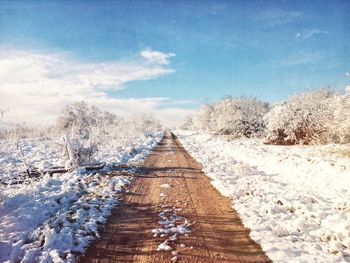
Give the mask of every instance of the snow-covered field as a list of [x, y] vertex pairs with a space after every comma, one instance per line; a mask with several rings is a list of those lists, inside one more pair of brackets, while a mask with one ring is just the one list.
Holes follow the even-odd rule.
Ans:
[[209, 135], [185, 131], [175, 132], [183, 145], [193, 157], [203, 165], [204, 172], [213, 179], [212, 184], [223, 194], [232, 198], [235, 208], [240, 214], [244, 224], [251, 229], [251, 237], [260, 244], [269, 257], [276, 262], [350, 262], [350, 146], [333, 145], [319, 146], [280, 146], [264, 145], [261, 141], [252, 139], [244, 139], [228, 141], [223, 138], [214, 138]]
[[[82, 170], [61, 174], [47, 175], [37, 178], [26, 179], [23, 183], [8, 185], [0, 184], [0, 262], [74, 262], [77, 255], [81, 254], [89, 243], [98, 236], [98, 228], [104, 223], [112, 208], [118, 204], [117, 195], [121, 193], [123, 187], [132, 182], [132, 177], [127, 175], [134, 173], [134, 169], [127, 169], [123, 172], [124, 176], [110, 176], [107, 168], [103, 173], [88, 173]], [[111, 141], [102, 147], [95, 157], [99, 161], [103, 161], [110, 165], [130, 163], [134, 164], [143, 160], [163, 136], [163, 132], [156, 132], [149, 136], [141, 136], [128, 143], [115, 142]], [[31, 165], [41, 168], [53, 165], [64, 165], [66, 160], [60, 147], [51, 139], [27, 139], [20, 142], [27, 160]], [[24, 170], [19, 153], [11, 141], [4, 140], [0, 142], [0, 180], [12, 177]]]

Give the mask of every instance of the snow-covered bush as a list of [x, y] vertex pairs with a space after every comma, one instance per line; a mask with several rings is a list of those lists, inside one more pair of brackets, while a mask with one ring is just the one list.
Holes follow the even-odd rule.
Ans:
[[186, 130], [190, 130], [195, 129], [194, 124], [194, 116], [192, 115], [187, 115], [185, 118], [184, 122], [180, 125], [180, 129]]
[[203, 130], [204, 131], [219, 135], [231, 135], [235, 137], [260, 137], [264, 132], [265, 127], [264, 118], [263, 118], [269, 109], [268, 103], [262, 102], [255, 98], [247, 97], [228, 97], [215, 104], [205, 103], [197, 114], [193, 116], [188, 116], [182, 126], [185, 129]]
[[339, 96], [336, 101], [336, 106], [334, 114], [334, 118], [331, 129], [329, 130], [329, 134], [328, 139], [330, 142], [341, 143], [350, 143], [350, 86], [348, 86], [345, 91], [347, 93], [343, 96]]
[[318, 90], [302, 92], [294, 95], [286, 102], [275, 105], [266, 116], [267, 126], [267, 132], [266, 143], [283, 144], [306, 144], [324, 142], [328, 141], [328, 139], [332, 126], [336, 101], [336, 93], [330, 89], [320, 89]]
[[211, 130], [218, 134], [232, 135], [236, 137], [251, 137], [260, 136], [263, 134], [265, 127], [264, 119], [263, 118], [270, 106], [267, 103], [260, 101], [255, 98], [245, 97], [241, 97], [237, 98], [233, 97], [230, 97], [223, 100], [216, 105], [215, 105], [213, 113], [212, 112]]
[[156, 120], [152, 114], [148, 113], [144, 113], [140, 114], [137, 114], [127, 119], [126, 122], [127, 128], [134, 131], [132, 132], [140, 133], [144, 133], [145, 135], [149, 135], [152, 131], [161, 129], [161, 127], [160, 123]]
[[93, 155], [97, 149], [97, 143], [93, 139], [92, 134], [95, 129], [100, 126], [99, 124], [101, 112], [97, 107], [88, 105], [84, 102], [78, 102], [66, 106], [62, 111], [62, 113], [57, 120], [57, 128], [64, 134], [64, 138], [69, 159], [66, 165], [66, 169], [71, 169], [77, 166], [91, 161]]
[[158, 121], [154, 118], [152, 114], [148, 113], [142, 114], [136, 114], [128, 117], [116, 116], [116, 118], [112, 124], [108, 125], [108, 134], [103, 136], [99, 133], [101, 145], [107, 145], [111, 140], [120, 142], [121, 145], [128, 145], [133, 144], [133, 141], [141, 136], [149, 136], [153, 132], [157, 130], [161, 130], [161, 126]]
[[214, 114], [215, 110], [214, 105], [213, 105], [209, 103], [205, 103], [199, 112], [193, 120], [194, 122], [194, 124], [198, 129], [210, 131], [215, 129], [215, 123]]
[[82, 137], [83, 138], [89, 138], [90, 132], [93, 126], [97, 126], [101, 112], [97, 107], [88, 105], [84, 102], [75, 102], [77, 103], [70, 104], [63, 108], [62, 113], [57, 120], [57, 126], [60, 130], [73, 133]]
[[3, 118], [4, 114], [9, 110], [0, 109], [0, 119]]
[[57, 127], [63, 137], [64, 135], [69, 160], [66, 165], [67, 168], [73, 168], [82, 164], [87, 163], [92, 161], [95, 154], [101, 147], [105, 147], [113, 141], [117, 141], [122, 145], [128, 145], [132, 144], [133, 140], [141, 135], [148, 136], [154, 131], [161, 129], [159, 122], [154, 118], [152, 114], [147, 113], [134, 115], [126, 118], [109, 112], [103, 112], [95, 106], [91, 106], [83, 102], [78, 102], [66, 106], [57, 120]]
[[25, 123], [10, 123], [12, 124], [7, 124], [3, 127], [0, 128], [0, 139], [5, 139], [14, 140], [16, 136], [17, 138], [18, 136], [18, 132], [20, 129], [21, 138], [29, 138], [40, 137], [44, 137], [45, 133], [47, 136], [47, 129], [50, 127], [46, 127], [30, 126]]

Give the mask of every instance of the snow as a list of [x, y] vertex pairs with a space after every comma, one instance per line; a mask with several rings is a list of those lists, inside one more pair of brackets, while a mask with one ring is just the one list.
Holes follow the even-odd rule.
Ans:
[[178, 259], [178, 251], [174, 251], [176, 250], [172, 251], [171, 253], [173, 256], [171, 259], [171, 261], [177, 261]]
[[[164, 189], [168, 189], [172, 187], [168, 184], [162, 184], [160, 187]], [[167, 170], [166, 172], [168, 172]], [[171, 171], [170, 170], [170, 172], [171, 172]]]
[[269, 257], [276, 262], [350, 262], [350, 157], [343, 152], [350, 152], [349, 145], [296, 146], [281, 146], [265, 145], [258, 139], [240, 139], [229, 142], [222, 137], [214, 137], [201, 133], [197, 134], [189, 131], [176, 131], [177, 135], [183, 145], [195, 159], [203, 165], [204, 172], [213, 179], [212, 184], [224, 195], [232, 199], [234, 207], [239, 213], [245, 226], [251, 229], [251, 237], [260, 244]]
[[[76, 262], [76, 256], [81, 254], [90, 242], [99, 236], [99, 229], [105, 222], [113, 207], [118, 204], [117, 195], [123, 193], [123, 187], [133, 182], [132, 175], [136, 169], [128, 168], [124, 169], [123, 175], [112, 175], [108, 168], [100, 173], [88, 173], [82, 169], [62, 174], [45, 175], [40, 177], [29, 178], [20, 183], [4, 185], [0, 183], [0, 262]], [[119, 164], [136, 164], [144, 159], [163, 136], [162, 131], [149, 136], [140, 136], [132, 144], [126, 145], [111, 141], [109, 145], [104, 145], [97, 154], [96, 159], [107, 163], [107, 167]], [[24, 154], [32, 166], [41, 167], [64, 164], [65, 158], [56, 144], [50, 139], [26, 139], [21, 141]], [[0, 140], [0, 182], [12, 182], [7, 180], [19, 174], [23, 169], [17, 149], [8, 140]]]
[[164, 198], [168, 196], [166, 193], [160, 193], [160, 197], [163, 197]]
[[158, 246], [157, 251], [163, 251], [161, 250], [168, 251], [172, 250], [172, 248], [168, 245], [169, 241], [167, 240], [165, 241]]

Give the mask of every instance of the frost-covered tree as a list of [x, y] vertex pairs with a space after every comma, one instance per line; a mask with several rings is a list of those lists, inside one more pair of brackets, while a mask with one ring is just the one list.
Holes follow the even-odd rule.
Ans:
[[73, 133], [80, 136], [85, 139], [88, 139], [90, 134], [91, 128], [92, 127], [97, 125], [99, 119], [100, 111], [96, 106], [90, 106], [86, 103], [82, 101], [83, 102], [78, 102], [70, 104], [63, 108], [61, 115], [57, 118], [57, 126], [60, 130], [68, 132]]
[[96, 131], [96, 127], [100, 125], [100, 118], [101, 112], [96, 106], [90, 106], [84, 102], [78, 102], [66, 106], [62, 111], [62, 113], [57, 120], [57, 128], [63, 133], [69, 160], [66, 164], [66, 169], [71, 169], [84, 163], [90, 162], [94, 153], [97, 149], [97, 143], [93, 139], [92, 132]]
[[215, 104], [205, 103], [201, 108], [199, 112], [193, 116], [188, 116], [185, 120], [185, 122], [182, 127], [188, 129], [201, 130], [218, 135], [232, 135], [235, 137], [259, 137], [264, 133], [265, 125], [263, 117], [269, 109], [269, 104], [252, 97], [228, 97]]
[[259, 99], [248, 97], [228, 97], [217, 104], [214, 108], [212, 115], [212, 125], [211, 129], [216, 133], [221, 134], [232, 135], [236, 137], [249, 137], [260, 136], [263, 134], [265, 127], [264, 119], [263, 118], [270, 106], [266, 103], [258, 100]]
[[188, 115], [186, 116], [184, 121], [180, 127], [182, 129], [186, 130], [190, 130], [194, 129], [194, 124], [193, 120], [194, 116], [192, 115]]
[[205, 103], [201, 108], [200, 110], [193, 121], [194, 121], [194, 125], [199, 129], [209, 131], [213, 130], [215, 121], [213, 117], [214, 111], [214, 105], [213, 105], [209, 103]]
[[145, 135], [149, 135], [152, 131], [161, 129], [160, 128], [160, 124], [154, 117], [151, 113], [143, 113], [139, 114], [136, 114], [128, 119], [127, 124], [131, 130], [135, 131], [138, 133], [144, 133]]
[[328, 139], [330, 142], [339, 143], [350, 143], [350, 85], [345, 90], [345, 95], [338, 97], [335, 102], [335, 107], [334, 118], [331, 126], [329, 130], [329, 134]]
[[0, 109], [0, 119], [4, 117], [4, 114], [9, 110], [5, 109], [7, 110], [3, 109]]
[[66, 106], [57, 120], [57, 127], [65, 137], [66, 149], [69, 156], [69, 160], [66, 166], [68, 168], [74, 168], [78, 166], [92, 161], [93, 156], [100, 148], [108, 147], [112, 141], [119, 141], [118, 148], [122, 145], [131, 145], [136, 138], [140, 136], [149, 136], [152, 132], [161, 128], [159, 123], [152, 114], [148, 113], [138, 114], [125, 118], [109, 112], [103, 112], [95, 106], [91, 106], [83, 102], [78, 102]]
[[336, 100], [336, 95], [334, 91], [328, 88], [303, 92], [293, 95], [288, 101], [275, 105], [266, 116], [267, 126], [267, 143], [284, 144], [307, 144], [327, 141], [327, 137], [329, 133], [334, 115], [335, 104]]

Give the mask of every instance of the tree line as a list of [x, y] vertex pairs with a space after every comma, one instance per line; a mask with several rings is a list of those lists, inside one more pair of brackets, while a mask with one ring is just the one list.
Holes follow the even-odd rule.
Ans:
[[281, 144], [285, 145], [302, 144], [350, 143], [350, 87], [346, 87], [346, 94], [342, 94], [331, 88], [323, 88], [315, 90], [304, 91], [291, 96], [285, 101], [272, 105], [266, 102], [261, 101], [253, 97], [236, 97], [228, 96], [215, 103], [204, 103], [198, 113], [187, 117], [181, 128], [206, 131], [214, 135], [228, 135], [232, 138], [264, 138], [264, 142], [268, 144]]

